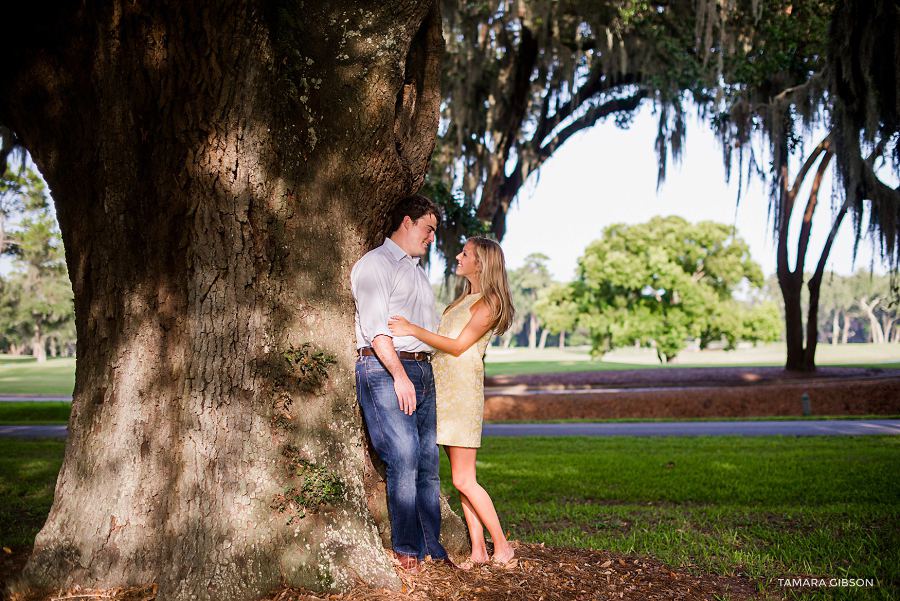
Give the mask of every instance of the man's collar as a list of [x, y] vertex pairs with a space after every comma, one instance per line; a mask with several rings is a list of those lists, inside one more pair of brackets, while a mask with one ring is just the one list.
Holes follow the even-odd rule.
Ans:
[[383, 245], [393, 258], [398, 261], [406, 257], [410, 258], [418, 264], [420, 257], [412, 257], [405, 252], [402, 248], [389, 238], [385, 238]]

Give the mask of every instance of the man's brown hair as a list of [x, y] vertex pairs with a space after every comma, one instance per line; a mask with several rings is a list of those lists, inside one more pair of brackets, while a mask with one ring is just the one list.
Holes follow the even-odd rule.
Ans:
[[389, 236], [398, 230], [403, 221], [404, 217], [409, 216], [412, 221], [416, 221], [427, 214], [431, 214], [435, 216], [437, 225], [439, 225], [442, 217], [440, 208], [433, 202], [427, 198], [419, 194], [413, 194], [400, 199], [391, 214], [391, 219], [388, 232]]

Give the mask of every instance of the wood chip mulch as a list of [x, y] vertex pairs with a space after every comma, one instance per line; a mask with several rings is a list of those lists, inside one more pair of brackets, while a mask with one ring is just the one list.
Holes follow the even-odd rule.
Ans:
[[[418, 575], [407, 575], [397, 568], [403, 588], [398, 591], [372, 588], [361, 583], [342, 594], [329, 594], [292, 587], [272, 591], [258, 601], [501, 601], [587, 601], [591, 600], [696, 601], [776, 599], [779, 595], [744, 576], [715, 576], [681, 567], [671, 568], [652, 558], [618, 555], [596, 550], [551, 547], [512, 541], [517, 557], [508, 566], [478, 565], [469, 571], [456, 570], [427, 561]], [[14, 597], [14, 601], [114, 600], [119, 601], [156, 601], [156, 584], [147, 586], [106, 590], [75, 589]]]
[[259, 601], [321, 601], [326, 599], [345, 601], [475, 601], [586, 601], [590, 600], [693, 601], [724, 599], [732, 601], [779, 598], [771, 590], [767, 594], [758, 592], [757, 583], [744, 576], [724, 577], [690, 572], [684, 568], [670, 568], [653, 559], [641, 557], [615, 555], [607, 552], [584, 549], [572, 549], [513, 542], [517, 557], [509, 567], [479, 565], [466, 573], [426, 561], [420, 574], [412, 576], [401, 573], [402, 591], [378, 590], [361, 584], [342, 594], [332, 595], [291, 588], [274, 591]]

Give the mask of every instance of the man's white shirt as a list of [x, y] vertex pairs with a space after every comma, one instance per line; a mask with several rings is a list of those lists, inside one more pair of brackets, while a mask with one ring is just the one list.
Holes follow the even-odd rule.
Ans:
[[367, 253], [351, 269], [351, 291], [356, 305], [355, 322], [357, 348], [370, 347], [374, 338], [379, 335], [386, 335], [392, 338], [395, 350], [412, 352], [431, 351], [431, 347], [412, 336], [394, 337], [387, 326], [389, 317], [393, 315], [402, 316], [412, 323], [432, 332], [436, 331], [437, 317], [434, 308], [434, 299], [432, 290], [426, 274], [419, 264], [419, 257], [413, 258], [387, 237], [381, 246]]

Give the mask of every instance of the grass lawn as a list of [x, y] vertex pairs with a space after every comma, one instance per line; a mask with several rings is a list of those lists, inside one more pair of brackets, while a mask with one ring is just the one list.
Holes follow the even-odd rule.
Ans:
[[21, 357], [0, 355], [0, 394], [34, 394], [57, 395], [71, 395], [74, 388], [75, 358], [53, 358], [42, 364], [37, 363], [34, 359]]
[[57, 475], [61, 466], [64, 452], [64, 439], [18, 439], [0, 438], [0, 547], [22, 547], [32, 544], [37, 533], [44, 523], [52, 502]]
[[67, 424], [71, 408], [71, 402], [0, 402], [0, 425], [52, 425]]
[[[771, 590], [790, 598], [900, 599], [900, 481], [894, 472], [900, 463], [900, 437], [867, 437], [657, 438], [484, 438], [478, 461], [479, 479], [493, 498], [505, 528], [514, 539], [656, 557], [673, 566], [683, 565], [722, 575], [743, 573], [767, 583]], [[64, 449], [60, 439], [0, 439], [0, 546], [19, 547], [30, 544], [47, 515]], [[778, 578], [874, 578], [873, 588], [821, 588], [814, 594], [778, 587]], [[452, 493], [446, 459], [442, 458], [442, 488]]]
[[[809, 598], [900, 599], [900, 482], [895, 473], [900, 461], [900, 437], [874, 437], [762, 438], [484, 438], [478, 461], [479, 481], [493, 498], [503, 525], [512, 538], [551, 545], [590, 548], [656, 557], [671, 565], [695, 566], [720, 575], [743, 573], [766, 582], [784, 594], [797, 592], [778, 588], [778, 579], [799, 576], [822, 578], [875, 578], [874, 588], [833, 588]], [[452, 493], [447, 462], [443, 457], [441, 477], [444, 493]], [[460, 510], [454, 494], [450, 503]]]

